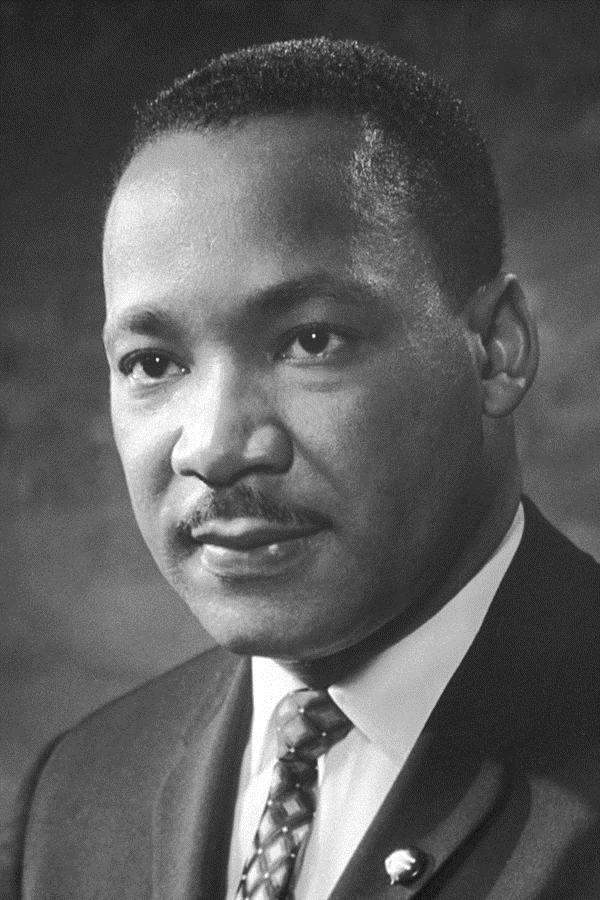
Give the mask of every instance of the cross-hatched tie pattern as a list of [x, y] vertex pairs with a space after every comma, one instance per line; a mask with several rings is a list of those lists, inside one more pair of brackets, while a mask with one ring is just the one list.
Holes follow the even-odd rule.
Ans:
[[351, 722], [324, 691], [301, 689], [285, 696], [275, 709], [278, 749], [278, 757], [274, 767], [267, 802], [254, 839], [254, 850], [244, 868], [235, 900], [284, 900], [289, 897], [289, 888], [296, 861], [309, 836], [315, 811], [318, 758], [346, 735], [352, 727]]

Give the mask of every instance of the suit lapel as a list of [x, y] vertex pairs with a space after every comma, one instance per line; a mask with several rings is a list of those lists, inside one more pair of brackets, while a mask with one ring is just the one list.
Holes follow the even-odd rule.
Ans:
[[[443, 737], [427, 730], [421, 736], [412, 754], [331, 895], [329, 900], [343, 900], [365, 898], [397, 900], [408, 900], [418, 894], [422, 889], [485, 821], [493, 811], [503, 793], [504, 767], [500, 762], [482, 757], [476, 752], [462, 758], [460, 766], [453, 766]], [[393, 851], [405, 848], [418, 848], [427, 860], [422, 876], [409, 885], [391, 884], [385, 869], [385, 860]]]
[[215, 900], [225, 892], [225, 871], [241, 758], [246, 740], [251, 710], [250, 678], [248, 661], [231, 658], [221, 670], [214, 673], [214, 681], [209, 691], [203, 684], [202, 694], [206, 698], [182, 731], [172, 757], [154, 813], [153, 832], [153, 900]]
[[[442, 883], [450, 861], [496, 811], [507, 789], [513, 751], [523, 742], [533, 723], [539, 720], [552, 688], [548, 682], [540, 683], [539, 671], [551, 672], [550, 661], [542, 658], [540, 647], [553, 646], [550, 641], [539, 642], [546, 589], [542, 574], [531, 566], [537, 549], [539, 513], [526, 502], [526, 526], [523, 540], [473, 644], [440, 699], [405, 766], [331, 895], [330, 900], [369, 898], [403, 900], [417, 896], [433, 878]], [[385, 870], [385, 860], [395, 849], [419, 848], [427, 857], [423, 874], [410, 885], [392, 884]]]

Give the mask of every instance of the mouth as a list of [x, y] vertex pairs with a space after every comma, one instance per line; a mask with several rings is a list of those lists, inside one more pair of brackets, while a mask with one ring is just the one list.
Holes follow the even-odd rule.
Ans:
[[227, 521], [214, 521], [207, 525], [190, 529], [191, 540], [200, 548], [199, 560], [202, 567], [219, 578], [230, 579], [272, 577], [282, 573], [298, 564], [311, 550], [315, 538], [323, 529], [322, 525], [300, 528], [275, 525], [256, 519], [239, 518]]

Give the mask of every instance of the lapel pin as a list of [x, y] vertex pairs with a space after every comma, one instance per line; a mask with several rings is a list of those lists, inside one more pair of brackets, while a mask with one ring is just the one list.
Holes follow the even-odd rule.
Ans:
[[422, 875], [426, 867], [427, 859], [424, 853], [416, 847], [408, 847], [393, 851], [385, 860], [385, 869], [390, 878], [390, 884], [398, 884], [407, 885], [414, 881]]

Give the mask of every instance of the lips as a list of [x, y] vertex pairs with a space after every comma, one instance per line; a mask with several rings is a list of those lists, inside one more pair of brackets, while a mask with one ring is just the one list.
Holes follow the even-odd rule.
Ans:
[[190, 535], [194, 542], [200, 546], [200, 562], [204, 569], [220, 578], [248, 578], [267, 577], [280, 574], [290, 567], [295, 565], [310, 551], [315, 537], [322, 529], [321, 525], [301, 528], [273, 525], [262, 520], [241, 518], [228, 521], [214, 521], [207, 525], [190, 529]]
[[317, 525], [306, 528], [297, 528], [276, 526], [257, 519], [239, 518], [225, 522], [213, 522], [207, 526], [192, 528], [190, 532], [193, 539], [197, 543], [214, 545], [233, 550], [244, 551], [252, 550], [262, 546], [307, 537], [322, 529]]

